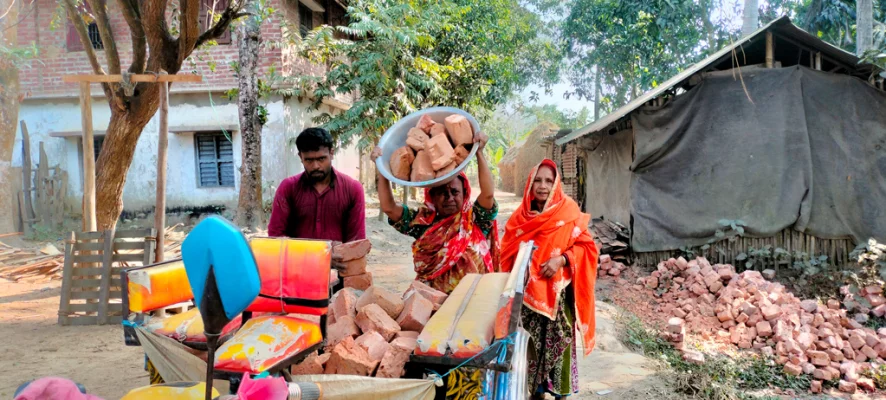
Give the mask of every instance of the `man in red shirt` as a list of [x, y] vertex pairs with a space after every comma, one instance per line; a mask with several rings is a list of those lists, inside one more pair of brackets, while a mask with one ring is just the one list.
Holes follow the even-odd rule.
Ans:
[[365, 238], [365, 203], [363, 187], [358, 181], [344, 174], [337, 173], [332, 166], [333, 153], [333, 138], [324, 128], [307, 128], [296, 138], [296, 145], [305, 171], [288, 178], [281, 183], [276, 192], [268, 228], [268, 236], [329, 240], [345, 243]]

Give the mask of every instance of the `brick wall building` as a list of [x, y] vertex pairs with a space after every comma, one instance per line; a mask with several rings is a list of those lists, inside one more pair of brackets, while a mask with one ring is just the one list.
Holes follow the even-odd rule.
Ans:
[[[225, 99], [224, 92], [238, 85], [230, 63], [238, 59], [237, 34], [229, 32], [213, 46], [196, 50], [183, 65], [180, 74], [195, 73], [204, 76], [201, 83], [171, 85], [170, 92], [167, 203], [171, 209], [212, 206], [228, 208], [236, 204], [239, 189], [240, 143], [237, 103]], [[18, 30], [19, 46], [36, 45], [40, 50], [40, 56], [20, 72], [21, 88], [24, 96], [19, 115], [29, 126], [32, 159], [37, 161], [41, 141], [51, 164], [58, 165], [69, 173], [68, 201], [71, 210], [78, 210], [82, 195], [82, 140], [78, 85], [62, 83], [65, 74], [93, 74], [82, 44], [66, 18], [54, 22], [56, 0], [34, 0], [34, 8], [20, 12]], [[303, 128], [315, 125], [311, 120], [317, 112], [309, 111], [309, 99], [275, 97], [267, 100], [269, 118], [262, 135], [263, 179], [267, 188], [273, 187], [283, 179], [303, 170], [292, 140]], [[268, 5], [279, 11], [261, 27], [263, 40], [269, 42], [282, 40], [288, 29], [309, 30], [326, 23], [336, 25], [346, 23], [344, 10], [337, 0], [269, 0]], [[123, 198], [126, 211], [152, 211], [156, 171], [158, 122], [156, 116], [145, 128], [137, 144], [136, 155], [128, 174]], [[263, 46], [259, 55], [260, 76], [264, 76], [272, 66], [282, 75], [316, 74], [322, 72], [322, 67], [313, 65], [302, 59], [289, 46]], [[130, 32], [116, 2], [108, 2], [108, 14], [123, 69], [128, 66], [132, 58]], [[92, 85], [94, 130], [97, 152], [101, 146], [110, 116], [109, 108], [99, 85]], [[340, 150], [335, 157], [336, 168], [352, 176], [359, 176], [359, 153], [353, 148]], [[89, 29], [97, 58], [104, 67], [106, 60], [98, 30], [93, 24]], [[336, 112], [347, 107], [347, 97], [330, 102], [320, 112]], [[21, 132], [18, 132], [13, 166], [21, 166]], [[215, 0], [216, 11], [226, 8], [226, 0]], [[204, 0], [204, 18], [214, 0]], [[265, 198], [273, 197], [273, 191], [265, 189]], [[176, 8], [171, 0], [168, 10]]]

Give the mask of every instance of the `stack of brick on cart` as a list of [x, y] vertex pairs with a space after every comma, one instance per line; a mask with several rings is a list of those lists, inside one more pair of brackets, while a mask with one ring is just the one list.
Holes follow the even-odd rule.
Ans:
[[334, 253], [342, 258], [346, 266], [340, 273], [344, 276], [345, 288], [334, 295], [331, 302], [327, 328], [327, 343], [323, 354], [313, 354], [292, 369], [292, 375], [333, 374], [372, 376], [387, 378], [401, 378], [404, 374], [404, 367], [417, 344], [417, 337], [434, 312], [443, 304], [448, 295], [419, 282], [413, 282], [403, 295], [393, 293], [380, 287], [371, 285], [371, 275], [365, 271], [365, 256], [369, 249], [368, 243], [354, 242], [335, 248]]
[[831, 299], [825, 305], [813, 300], [801, 300], [785, 290], [783, 285], [769, 281], [771, 271], [765, 271], [767, 277], [757, 271], [747, 271], [737, 274], [731, 265], [711, 265], [704, 257], [690, 261], [680, 258], [660, 263], [650, 276], [638, 279], [635, 289], [651, 291], [660, 297], [660, 310], [670, 316], [665, 336], [683, 352], [685, 361], [703, 363], [705, 355], [684, 348], [684, 337], [688, 332], [735, 345], [739, 348], [757, 352], [783, 366], [784, 372], [793, 375], [808, 374], [814, 377], [810, 391], [821, 392], [823, 381], [839, 381], [838, 390], [853, 394], [856, 390], [875, 391], [874, 382], [860, 375], [866, 370], [886, 363], [886, 328], [875, 331], [862, 325], [867, 312], [882, 314], [886, 307], [881, 287], [864, 288], [857, 295], [845, 292], [847, 304], [855, 296], [861, 296], [875, 308], [850, 316], [837, 300]]

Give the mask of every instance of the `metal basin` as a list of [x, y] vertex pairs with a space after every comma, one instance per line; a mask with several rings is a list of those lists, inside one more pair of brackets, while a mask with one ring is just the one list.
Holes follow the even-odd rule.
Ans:
[[376, 160], [376, 166], [383, 176], [392, 182], [402, 186], [415, 187], [429, 187], [438, 186], [449, 182], [454, 178], [466, 167], [476, 154], [478, 146], [472, 146], [468, 157], [452, 171], [445, 175], [428, 181], [418, 182], [405, 181], [394, 177], [390, 170], [390, 158], [394, 151], [406, 145], [408, 131], [416, 126], [421, 116], [428, 113], [435, 122], [442, 123], [447, 116], [454, 114], [464, 115], [472, 125], [474, 132], [478, 132], [480, 128], [478, 121], [470, 114], [462, 110], [451, 107], [434, 107], [412, 113], [406, 116], [389, 128], [381, 138], [378, 145], [382, 150], [382, 156]]

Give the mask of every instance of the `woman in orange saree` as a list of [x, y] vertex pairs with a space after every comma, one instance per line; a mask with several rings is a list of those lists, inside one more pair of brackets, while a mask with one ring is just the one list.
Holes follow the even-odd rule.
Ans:
[[577, 351], [576, 330], [583, 343], [584, 356], [590, 354], [595, 344], [594, 293], [598, 251], [588, 228], [590, 216], [581, 212], [576, 202], [564, 194], [555, 162], [546, 159], [534, 168], [526, 183], [522, 203], [508, 221], [502, 241], [501, 267], [513, 266], [521, 242], [533, 240], [537, 247], [530, 265], [529, 278], [524, 294], [523, 325], [532, 338], [528, 376], [531, 387], [536, 389], [534, 396], [539, 399], [546, 391], [558, 398], [576, 393], [578, 389]]

